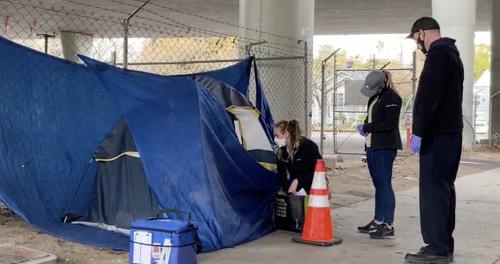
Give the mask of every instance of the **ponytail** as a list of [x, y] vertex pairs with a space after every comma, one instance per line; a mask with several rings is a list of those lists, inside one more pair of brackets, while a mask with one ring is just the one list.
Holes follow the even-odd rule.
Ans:
[[290, 142], [291, 146], [295, 149], [298, 148], [301, 136], [301, 132], [300, 128], [299, 123], [297, 120], [293, 119], [288, 122], [288, 125], [286, 130], [290, 135]]
[[399, 97], [400, 95], [398, 91], [397, 91], [395, 86], [394, 85], [392, 78], [392, 74], [387, 70], [383, 70], [381, 71], [385, 74], [386, 80], [385, 79], [386, 84], [384, 88], [385, 89], [391, 90], [395, 92]]

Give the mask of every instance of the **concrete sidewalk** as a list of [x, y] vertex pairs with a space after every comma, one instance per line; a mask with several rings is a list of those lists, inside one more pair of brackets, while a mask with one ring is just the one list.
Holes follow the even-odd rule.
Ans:
[[[344, 242], [337, 246], [325, 248], [292, 243], [291, 238], [297, 234], [281, 231], [276, 232], [256, 241], [233, 248], [199, 255], [199, 263], [236, 264], [271, 263], [304, 264], [327, 263], [360, 264], [366, 263], [379, 264], [406, 263], [403, 258], [408, 251], [414, 252], [419, 249], [423, 244], [420, 233], [418, 203], [418, 188], [397, 193], [396, 218], [395, 226], [396, 238], [391, 240], [372, 240], [365, 234], [356, 233], [356, 226], [368, 223], [373, 214], [373, 200], [358, 203], [348, 207], [336, 209], [334, 213], [335, 236], [343, 238]], [[500, 168], [459, 178], [456, 182], [457, 198], [457, 218], [455, 234], [455, 264], [500, 264]]]

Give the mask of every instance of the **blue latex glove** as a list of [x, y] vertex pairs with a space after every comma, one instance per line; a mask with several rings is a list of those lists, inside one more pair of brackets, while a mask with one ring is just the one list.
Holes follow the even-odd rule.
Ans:
[[361, 136], [364, 136], [363, 129], [364, 124], [358, 124], [356, 127], [356, 129]]
[[421, 139], [421, 137], [414, 135], [412, 135], [410, 143], [411, 143], [411, 150], [412, 154], [420, 153]]
[[364, 124], [359, 124], [356, 126], [357, 132], [358, 130], [359, 135], [364, 136], [365, 136], [368, 134], [363, 132]]

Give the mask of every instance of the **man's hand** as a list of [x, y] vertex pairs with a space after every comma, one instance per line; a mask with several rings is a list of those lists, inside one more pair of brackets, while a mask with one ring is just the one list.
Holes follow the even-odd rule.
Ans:
[[368, 136], [366, 135], [368, 134], [363, 132], [364, 126], [364, 124], [359, 124], [356, 126], [357, 132], [358, 130], [359, 135], [364, 136]]
[[410, 143], [411, 143], [411, 153], [413, 154], [420, 153], [421, 139], [419, 136], [413, 135], [412, 135]]
[[291, 184], [288, 190], [288, 193], [295, 193], [297, 190], [298, 185], [298, 181], [299, 180], [295, 179], [291, 182]]

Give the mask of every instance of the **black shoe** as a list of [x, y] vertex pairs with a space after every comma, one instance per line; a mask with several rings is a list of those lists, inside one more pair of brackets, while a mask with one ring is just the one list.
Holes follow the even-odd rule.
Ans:
[[406, 254], [405, 259], [407, 261], [411, 263], [428, 264], [447, 264], [451, 262], [453, 258], [453, 255], [447, 256], [441, 256], [431, 255], [426, 253], [421, 249], [420, 251], [414, 254], [410, 253]]
[[393, 229], [393, 227], [386, 224], [382, 224], [378, 226], [378, 227], [375, 231], [371, 232], [370, 233], [370, 237], [376, 239], [391, 239], [395, 237], [394, 227]]
[[361, 226], [357, 227], [358, 231], [358, 232], [363, 233], [368, 233], [376, 231], [377, 229], [381, 224], [377, 224], [373, 219], [371, 222], [364, 226]]
[[[430, 246], [423, 246], [425, 247], [421, 247], [419, 251], [415, 254], [424, 254], [425, 250]], [[453, 262], [454, 258], [454, 257], [453, 253], [449, 253], [451, 254], [448, 254], [448, 258], [450, 262]]]

